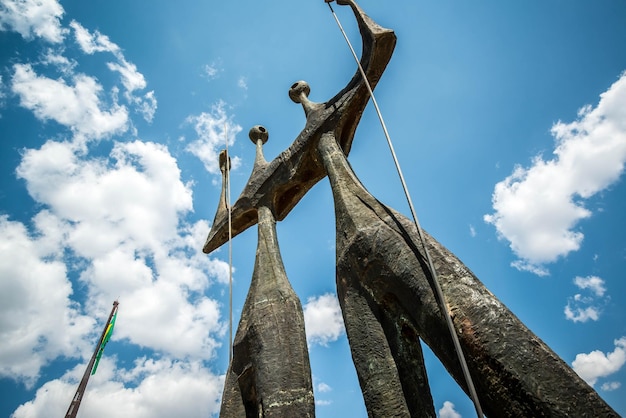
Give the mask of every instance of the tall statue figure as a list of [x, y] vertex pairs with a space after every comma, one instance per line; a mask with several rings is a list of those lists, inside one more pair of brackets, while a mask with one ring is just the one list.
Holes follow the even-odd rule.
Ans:
[[[288, 95], [303, 107], [307, 124], [291, 146], [269, 163], [257, 164], [240, 197], [231, 208], [233, 235], [259, 222], [259, 249], [265, 240], [260, 231], [272, 236], [273, 219], [282, 220], [312, 186], [325, 176], [329, 178], [335, 202], [337, 266], [336, 274], [337, 290], [353, 359], [369, 417], [434, 417], [435, 413], [422, 358], [421, 340], [428, 345], [463, 389], [468, 389], [444, 315], [450, 315], [484, 412], [491, 417], [571, 417], [615, 417], [619, 416], [581, 378], [492, 294], [465, 265], [428, 234], [424, 241], [433, 262], [447, 305], [437, 298], [434, 283], [416, 227], [407, 218], [376, 200], [362, 185], [347, 161], [357, 125], [370, 96], [362, 76], [358, 71], [345, 88], [327, 102], [316, 103], [309, 100], [310, 86], [302, 81], [293, 84]], [[246, 366], [254, 361], [273, 363], [274, 350], [284, 350], [277, 340], [272, 340], [252, 357], [243, 338], [236, 337], [233, 358], [227, 378], [222, 413], [235, 395], [241, 397], [247, 415], [264, 416], [264, 410], [248, 408], [249, 401], [261, 392], [268, 400], [278, 389], [260, 378], [248, 378]], [[396, 39], [393, 31], [378, 26], [351, 0], [338, 0], [338, 4], [350, 6], [358, 22], [363, 41], [361, 64], [372, 89], [376, 86], [392, 54]], [[203, 250], [208, 253], [224, 243], [228, 236], [227, 212], [219, 209]], [[284, 286], [285, 280], [267, 282], [267, 292]], [[294, 357], [294, 367], [302, 371], [303, 357], [299, 351]], [[260, 278], [253, 278], [249, 299]], [[248, 323], [246, 306], [240, 327]], [[286, 309], [297, 311], [300, 305], [286, 304]], [[291, 359], [287, 358], [280, 367], [291, 368]], [[242, 411], [231, 413], [222, 416], [244, 416]], [[279, 251], [273, 240], [272, 251]], [[284, 417], [303, 416], [284, 413]]]
[[[306, 341], [303, 312], [300, 301], [290, 284], [286, 274], [280, 253], [276, 234], [275, 219], [271, 201], [262, 200], [257, 208], [258, 226], [258, 243], [251, 285], [245, 302], [233, 346], [232, 360], [227, 373], [220, 414], [223, 417], [313, 417], [315, 410], [309, 358]], [[250, 132], [250, 138], [256, 145], [257, 149], [253, 174], [267, 165], [261, 148], [268, 138], [268, 132], [262, 126], [254, 126]], [[225, 153], [221, 153], [220, 164], [223, 174], [227, 163]], [[225, 189], [223, 184], [222, 191], [222, 203]], [[223, 205], [223, 210], [229, 209]]]

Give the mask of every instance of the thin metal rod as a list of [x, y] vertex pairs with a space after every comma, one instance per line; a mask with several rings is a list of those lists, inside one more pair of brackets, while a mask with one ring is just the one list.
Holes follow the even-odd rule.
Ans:
[[233, 281], [232, 272], [233, 268], [232, 257], [232, 217], [231, 206], [230, 183], [230, 160], [228, 144], [227, 124], [225, 123], [224, 128], [226, 147], [226, 177], [227, 199], [228, 221], [229, 264], [229, 366], [232, 360], [233, 344]]
[[115, 299], [113, 306], [98, 343], [94, 352], [88, 364], [74, 396], [70, 404], [66, 413], [65, 418], [74, 418], [76, 417], [86, 389], [96, 358], [104, 339], [108, 327], [114, 314], [118, 308], [119, 302]]
[[405, 180], [385, 123], [370, 84], [358, 58], [341, 24], [330, 3], [328, 3], [330, 10], [357, 64], [366, 86], [379, 119], [399, 176], [415, 225], [427, 259], [428, 264], [433, 280], [436, 293], [441, 304], [440, 309], [446, 321], [465, 379], [471, 397], [478, 417], [482, 418], [484, 416], [466, 360], [464, 355], [451, 317], [447, 309], [447, 303], [444, 295], [439, 283], [436, 271], [425, 241]]

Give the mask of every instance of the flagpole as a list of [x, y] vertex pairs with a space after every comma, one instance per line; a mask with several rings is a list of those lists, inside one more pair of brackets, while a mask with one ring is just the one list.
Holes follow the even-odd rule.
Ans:
[[65, 418], [76, 418], [80, 404], [82, 399], [97, 356], [102, 344], [112, 319], [118, 308], [118, 302], [117, 300], [113, 302], [113, 306], [111, 312], [103, 330], [102, 334], [94, 352], [86, 368], [85, 372], [74, 396], [65, 416]]

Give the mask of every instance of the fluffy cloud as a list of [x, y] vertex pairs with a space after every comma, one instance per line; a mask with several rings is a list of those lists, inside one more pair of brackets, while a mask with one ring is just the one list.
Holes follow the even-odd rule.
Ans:
[[90, 32], [76, 21], [72, 21], [70, 25], [74, 30], [76, 41], [84, 53], [88, 54], [92, 54], [96, 52], [108, 52], [113, 54], [116, 58], [118, 62], [111, 62], [107, 63], [108, 68], [112, 71], [119, 73], [123, 84], [128, 93], [132, 93], [135, 90], [140, 90], [145, 88], [147, 84], [142, 73], [139, 72], [135, 64], [128, 62], [125, 58], [119, 46], [111, 41], [107, 36], [102, 34], [98, 31]]
[[619, 382], [606, 382], [608, 383], [604, 383], [601, 387], [602, 390], [607, 391], [613, 391], [618, 389], [621, 387], [621, 383]]
[[496, 185], [492, 199], [495, 213], [485, 216], [485, 221], [494, 225], [500, 237], [509, 241], [511, 249], [520, 259], [514, 267], [540, 274], [547, 273], [541, 266], [579, 249], [584, 236], [576, 227], [579, 221], [590, 216], [591, 212], [584, 207], [583, 201], [608, 187], [621, 176], [626, 158], [626, 73], [601, 96], [597, 107], [587, 106], [580, 110], [577, 120], [568, 124], [559, 122], [553, 126], [552, 133], [556, 141], [553, 159], [545, 160], [540, 156], [535, 157], [530, 168], [516, 167], [511, 175]]
[[40, 148], [25, 151], [17, 172], [26, 182], [29, 193], [38, 201], [53, 208], [53, 212], [74, 223], [69, 238], [70, 243], [80, 256], [93, 258], [116, 248], [121, 244], [131, 242], [139, 248], [149, 248], [177, 237], [178, 215], [192, 210], [191, 189], [180, 181], [180, 171], [175, 160], [163, 145], [137, 141], [129, 143], [117, 143], [112, 150], [110, 160], [81, 158], [70, 143], [49, 141]]
[[67, 31], [61, 27], [60, 20], [64, 13], [64, 10], [57, 0], [0, 0], [0, 29], [5, 30], [9, 29], [17, 32], [28, 40], [38, 37], [52, 43], [59, 43], [63, 41], [64, 36]]
[[604, 280], [599, 277], [595, 276], [590, 276], [586, 277], [576, 277], [573, 282], [581, 289], [589, 289], [593, 292], [595, 296], [600, 297], [604, 296], [606, 289], [604, 286]]
[[36, 117], [44, 121], [51, 119], [69, 128], [78, 138], [95, 139], [126, 131], [128, 124], [128, 113], [125, 107], [113, 103], [109, 109], [105, 109], [100, 97], [103, 87], [92, 77], [82, 74], [78, 74], [73, 77], [73, 85], [68, 85], [63, 79], [53, 79], [36, 74], [31, 65], [27, 64], [16, 64], [14, 68], [11, 87], [13, 92], [20, 96], [20, 105], [34, 112]]
[[332, 391], [332, 388], [327, 384], [323, 382], [322, 382], [318, 384], [317, 387], [318, 392], [322, 393], [326, 393]]
[[573, 282], [580, 290], [587, 290], [590, 295], [576, 294], [569, 299], [564, 311], [566, 319], [576, 322], [586, 322], [589, 320], [597, 321], [600, 317], [601, 309], [598, 305], [602, 301], [606, 291], [604, 284], [604, 280], [596, 276], [590, 276], [586, 277], [576, 277]]
[[10, 221], [5, 215], [0, 218], [0, 309], [0, 375], [23, 381], [28, 386], [32, 386], [39, 374], [40, 368], [52, 359], [62, 355], [68, 357], [77, 356], [86, 347], [81, 340], [88, 335], [94, 324], [93, 320], [81, 314], [79, 307], [71, 302], [72, 287], [67, 277], [67, 267], [59, 259], [60, 248], [59, 243], [63, 235], [49, 213], [45, 211], [39, 214], [35, 220], [38, 230], [36, 236], [31, 235], [22, 223]]
[[221, 72], [223, 71], [221, 59], [206, 65], [203, 68], [203, 75], [210, 80], [212, 80], [218, 77]]
[[152, 122], [157, 109], [157, 101], [155, 96], [154, 91], [150, 91], [142, 97], [134, 96], [131, 100], [136, 106], [136, 110], [140, 113], [147, 122]]
[[117, 72], [121, 75], [122, 83], [129, 94], [135, 90], [140, 89], [140, 90], [145, 88], [147, 84], [143, 75], [138, 71], [136, 66], [122, 58], [121, 58], [119, 63], [108, 63], [107, 65], [110, 70]]
[[87, 54], [92, 54], [96, 52], [110, 52], [116, 54], [120, 52], [119, 46], [111, 41], [107, 36], [102, 34], [98, 31], [91, 33], [79, 23], [74, 20], [70, 23], [70, 27], [74, 30], [75, 39], [82, 51]]
[[56, 67], [62, 74], [67, 76], [72, 74], [77, 64], [77, 62], [66, 57], [62, 55], [62, 51], [49, 48], [43, 55], [41, 62], [42, 64]]
[[[202, 112], [200, 115], [188, 117], [187, 122], [193, 124], [198, 138], [187, 146], [187, 150], [198, 158], [203, 162], [205, 168], [209, 173], [219, 175], [220, 173], [218, 158], [219, 151], [226, 147], [225, 137], [228, 136], [228, 147], [234, 146], [235, 137], [242, 129], [242, 127], [233, 123], [224, 110], [225, 103], [221, 102], [213, 106], [211, 113]], [[231, 157], [231, 163], [232, 169], [236, 169], [240, 164], [240, 157]]]
[[[206, 417], [215, 414], [219, 409], [223, 380], [223, 376], [216, 376], [197, 362], [176, 361], [169, 359], [151, 360], [140, 357], [131, 369], [117, 369], [113, 361], [105, 360], [107, 364], [99, 369], [97, 374], [90, 381], [89, 389], [80, 405], [80, 417], [91, 418], [105, 416], [113, 418], [119, 417], [156, 418], [176, 416], [193, 417]], [[61, 378], [45, 383], [37, 392], [34, 399], [18, 407], [12, 416], [16, 418], [28, 417], [34, 418], [64, 415], [68, 407], [85, 365], [79, 365]]]
[[72, 21], [70, 25], [74, 31], [75, 40], [83, 52], [90, 55], [99, 52], [111, 53], [115, 57], [116, 61], [107, 63], [108, 69], [119, 74], [123, 86], [125, 90], [125, 97], [129, 103], [133, 104], [138, 112], [141, 113], [146, 121], [151, 122], [157, 107], [157, 102], [153, 91], [146, 93], [143, 97], [135, 94], [135, 90], [142, 90], [147, 87], [147, 83], [143, 74], [137, 69], [136, 65], [128, 61], [125, 57], [120, 47], [103, 34], [98, 31], [91, 32], [76, 21]]
[[[155, 417], [176, 415], [207, 416], [217, 412], [224, 378], [206, 370], [204, 362], [213, 358], [225, 330], [219, 303], [206, 295], [210, 286], [228, 281], [228, 265], [200, 252], [209, 229], [208, 221], [188, 222], [193, 209], [191, 185], [183, 182], [177, 161], [165, 146], [139, 140], [104, 144], [92, 155], [89, 140], [107, 138], [127, 132], [132, 125], [127, 107], [119, 104], [118, 99], [151, 122], [158, 107], [154, 91], [142, 92], [148, 84], [135, 65], [125, 58], [120, 47], [98, 31], [91, 32], [75, 21], [70, 24], [78, 47], [84, 54], [109, 53], [113, 56], [104, 71], [120, 76], [107, 97], [97, 77], [74, 72], [78, 62], [64, 57], [64, 45], [47, 48], [36, 63], [14, 65], [9, 89], [41, 121], [55, 121], [74, 134], [68, 141], [49, 140], [37, 149], [25, 149], [16, 172], [40, 210], [28, 223], [11, 221], [8, 217], [0, 217], [0, 334], [0, 376], [22, 381], [28, 385], [36, 384], [42, 367], [61, 357], [69, 360], [89, 357], [113, 300], [119, 298], [120, 308], [113, 340], [148, 349], [157, 360], [142, 358], [130, 369], [117, 368], [115, 350], [104, 357], [81, 408], [81, 416], [114, 416], [119, 411], [110, 405], [125, 404], [122, 416]], [[33, 400], [17, 408], [14, 417], [63, 415], [84, 369], [84, 363], [58, 379], [42, 384]], [[9, 5], [25, 9], [59, 3], [42, 0], [0, 1], [0, 24], [28, 36], [43, 36], [33, 23], [23, 31], [7, 18]], [[65, 31], [59, 26], [59, 38], [47, 40], [62, 42]], [[231, 135], [242, 129], [230, 126]], [[55, 71], [56, 75], [44, 74], [42, 70]]]
[[319, 344], [325, 346], [330, 342], [336, 341], [345, 331], [342, 315], [338, 299], [334, 294], [325, 294], [316, 298], [314, 297], [309, 298], [303, 309], [307, 341], [311, 344]]
[[615, 347], [614, 351], [606, 354], [598, 350], [595, 350], [587, 354], [584, 353], [578, 354], [572, 364], [574, 371], [590, 385], [593, 386], [599, 378], [608, 376], [620, 370], [626, 361], [626, 336], [614, 341]]
[[6, 90], [6, 88], [3, 82], [3, 79], [1, 75], [0, 76], [0, 107], [1, 109], [4, 105], [4, 100], [6, 96], [5, 88]]
[[217, 302], [203, 295], [213, 280], [227, 282], [227, 266], [223, 262], [209, 258], [200, 251], [209, 227], [205, 220], [190, 225], [181, 221], [192, 209], [192, 198], [189, 186], [181, 182], [177, 163], [164, 146], [139, 141], [115, 144], [108, 158], [90, 158], [77, 151], [71, 143], [48, 141], [39, 149], [26, 150], [17, 171], [35, 200], [49, 208], [39, 213], [34, 220], [38, 236], [30, 236], [23, 225], [2, 218], [2, 256], [0, 260], [1, 277], [16, 280], [0, 280], [1, 295], [12, 296], [0, 306], [3, 320], [0, 331], [5, 344], [0, 352], [0, 369], [5, 376], [34, 379], [46, 361], [59, 356], [76, 357], [87, 352], [96, 331], [94, 321], [79, 314], [79, 308], [70, 302], [72, 288], [67, 277], [70, 273], [79, 277], [89, 296], [90, 316], [105, 317], [112, 300], [120, 296], [120, 311], [114, 339], [126, 339], [132, 343], [180, 358], [209, 359], [214, 355], [224, 331]]
[[574, 322], [586, 322], [589, 320], [597, 321], [599, 319], [600, 313], [598, 309], [592, 306], [588, 307], [572, 307], [571, 302], [569, 302], [566, 306], [564, 310], [565, 315], [567, 320], [570, 320]]
[[455, 410], [455, 406], [452, 402], [448, 401], [445, 401], [442, 408], [438, 411], [439, 417], [442, 418], [461, 418], [461, 415]]
[[223, 335], [224, 326], [219, 322], [220, 316], [219, 306], [216, 301], [204, 297], [192, 304], [188, 299], [188, 294], [177, 284], [160, 280], [152, 285], [142, 287], [133, 292], [123, 296], [124, 307], [118, 316], [120, 321], [118, 327], [116, 323], [117, 338], [126, 338], [136, 344], [153, 348], [161, 352], [165, 352], [178, 358], [211, 359], [216, 355], [215, 351], [220, 345], [215, 336]]

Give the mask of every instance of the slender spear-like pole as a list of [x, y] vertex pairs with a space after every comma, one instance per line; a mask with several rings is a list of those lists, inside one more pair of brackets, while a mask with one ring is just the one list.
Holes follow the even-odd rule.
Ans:
[[81, 402], [90, 376], [98, 353], [105, 337], [109, 325], [118, 307], [118, 302], [117, 300], [113, 302], [112, 309], [95, 350], [86, 368], [85, 372], [74, 396], [65, 416], [65, 418], [75, 418], [77, 415], [79, 407]]

